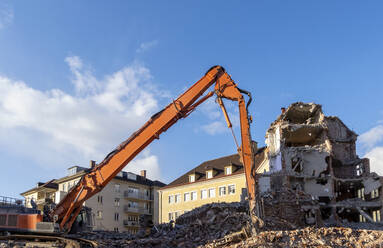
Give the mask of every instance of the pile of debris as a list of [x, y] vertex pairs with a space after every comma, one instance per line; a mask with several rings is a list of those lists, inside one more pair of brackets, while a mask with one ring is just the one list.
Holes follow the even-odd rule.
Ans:
[[[319, 211], [319, 207], [317, 207], [318, 202], [309, 195], [302, 191], [298, 190], [292, 190], [288, 188], [284, 188], [274, 191], [268, 191], [262, 194], [262, 211], [264, 214], [263, 220], [265, 224], [262, 230], [290, 230], [305, 227], [309, 225], [317, 224], [321, 221], [316, 220], [316, 211]], [[307, 215], [312, 211], [311, 218]]]
[[216, 247], [291, 247], [353, 247], [357, 248], [368, 247], [382, 247], [383, 241], [383, 232], [375, 230], [357, 230], [349, 228], [339, 227], [318, 228], [310, 227], [305, 227], [307, 228], [287, 231], [263, 231], [247, 239], [236, 242], [227, 242], [223, 239], [214, 241], [204, 246], [211, 248]]
[[97, 232], [81, 233], [82, 238], [98, 241], [100, 247], [193, 247], [202, 246], [215, 240], [223, 238], [227, 235], [238, 232], [242, 232], [250, 220], [248, 213], [248, 204], [244, 202], [242, 203], [237, 202], [235, 203], [217, 203], [207, 204], [193, 210], [182, 215], [174, 222], [154, 226], [149, 235], [145, 235], [140, 232], [136, 235], [126, 233], [104, 232]]
[[[134, 235], [127, 233], [121, 233], [101, 231], [84, 233], [80, 235], [83, 238], [97, 241], [100, 247], [311, 247], [315, 246], [324, 247], [380, 247], [383, 243], [383, 231], [379, 230], [370, 230], [356, 229], [345, 227], [323, 227], [319, 228], [312, 226], [300, 228], [298, 224], [295, 225], [287, 222], [277, 216], [268, 217], [265, 221], [264, 226], [255, 236], [249, 233], [249, 226], [250, 218], [248, 215], [248, 204], [244, 202], [242, 203], [214, 203], [205, 205], [195, 209], [182, 215], [174, 222], [155, 226], [148, 235], [140, 234]], [[278, 199], [288, 198], [290, 193], [282, 192], [282, 195]], [[265, 205], [271, 204], [274, 198], [270, 196], [270, 200]], [[363, 226], [369, 228], [380, 228], [371, 224], [370, 226]]]

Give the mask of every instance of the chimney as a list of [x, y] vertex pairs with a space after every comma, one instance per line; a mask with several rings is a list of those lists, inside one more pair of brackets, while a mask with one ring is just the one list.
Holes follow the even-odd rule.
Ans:
[[284, 114], [286, 110], [286, 108], [285, 107], [281, 107], [281, 114]]
[[140, 175], [145, 178], [146, 178], [146, 170], [141, 170]]
[[90, 168], [94, 168], [96, 166], [96, 162], [92, 160], [90, 160]]

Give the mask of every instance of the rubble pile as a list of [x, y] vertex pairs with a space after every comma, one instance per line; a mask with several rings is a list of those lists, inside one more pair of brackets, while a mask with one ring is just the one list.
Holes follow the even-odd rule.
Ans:
[[133, 240], [128, 243], [134, 247], [194, 247], [205, 244], [210, 241], [222, 238], [226, 235], [235, 232], [241, 231], [243, 227], [245, 227], [249, 220], [248, 212], [248, 204], [236, 202], [237, 203], [219, 203], [207, 204], [195, 209], [180, 216], [176, 221], [176, 223], [164, 224], [157, 226], [158, 232], [153, 233], [149, 238], [136, 240]]
[[[316, 221], [314, 217], [312, 218], [310, 223], [307, 222], [310, 220], [307, 216], [307, 209], [314, 209], [317, 204], [317, 201], [313, 200], [311, 196], [302, 191], [294, 190], [288, 188], [284, 188], [279, 190], [273, 191], [269, 191], [263, 194], [262, 195], [263, 211], [264, 215], [263, 220], [265, 224], [263, 229], [268, 230], [285, 230], [294, 229], [307, 226], [309, 224], [314, 224]], [[315, 216], [315, 211], [312, 215]]]
[[[248, 204], [245, 202], [237, 203], [214, 203], [204, 205], [182, 215], [174, 222], [158, 225], [154, 227], [148, 235], [141, 233], [134, 235], [125, 232], [121, 233], [102, 231], [85, 232], [74, 236], [97, 241], [100, 247], [199, 247], [322, 247], [380, 247], [383, 243], [383, 230], [376, 230], [356, 229], [345, 227], [323, 227], [319, 228], [312, 226], [303, 228], [299, 228], [299, 222], [289, 223], [279, 216], [268, 216], [264, 221], [264, 225], [256, 235], [250, 235], [249, 228]], [[284, 202], [302, 200], [309, 201], [306, 195], [287, 190], [275, 195], [271, 194], [265, 198], [265, 204], [269, 209], [274, 201], [279, 200]], [[364, 228], [375, 229], [379, 228], [371, 223], [364, 223]], [[276, 210], [266, 210], [272, 213], [280, 214], [281, 209], [276, 205]]]
[[223, 238], [226, 235], [242, 231], [250, 219], [248, 213], [248, 202], [236, 202], [234, 203], [217, 203], [207, 204], [186, 213], [177, 218], [176, 222], [157, 225], [153, 228], [148, 236], [140, 232], [136, 235], [129, 234], [125, 232], [121, 233], [101, 231], [82, 233], [81, 238], [98, 241], [100, 247], [193, 247], [202, 246], [214, 240]]
[[319, 228], [311, 227], [307, 227], [303, 229], [284, 231], [263, 231], [247, 239], [236, 242], [227, 242], [223, 239], [214, 241], [204, 246], [209, 248], [218, 247], [247, 247], [318, 247], [353, 247], [357, 248], [368, 247], [382, 247], [383, 241], [383, 232], [375, 230], [355, 230], [350, 228], [338, 227]]

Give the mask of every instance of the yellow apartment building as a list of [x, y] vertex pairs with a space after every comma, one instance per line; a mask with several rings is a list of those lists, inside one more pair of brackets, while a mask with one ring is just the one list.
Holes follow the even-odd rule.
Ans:
[[[174, 220], [182, 214], [205, 204], [215, 202], [237, 202], [244, 201], [247, 196], [246, 180], [243, 166], [239, 159], [239, 154], [232, 155], [204, 162], [198, 166], [186, 173], [158, 191], [160, 200], [159, 213], [159, 223], [165, 223]], [[264, 161], [264, 147], [257, 151], [255, 164], [257, 169], [259, 164]]]

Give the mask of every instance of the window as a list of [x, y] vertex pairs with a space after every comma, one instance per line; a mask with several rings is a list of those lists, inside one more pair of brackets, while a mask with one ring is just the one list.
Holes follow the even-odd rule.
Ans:
[[373, 211], [373, 220], [376, 222], [380, 222], [381, 219], [380, 210], [375, 210], [377, 211]]
[[358, 192], [358, 198], [363, 199], [361, 200], [365, 200], [364, 193], [364, 188], [360, 188], [362, 189], [358, 189], [357, 194]]
[[98, 219], [102, 219], [103, 214], [102, 211], [98, 210], [100, 211], [97, 211], [97, 216], [96, 214], [97, 218]]
[[193, 175], [189, 175], [189, 182], [195, 182], [195, 174], [191, 174]]
[[378, 197], [379, 195], [379, 189], [374, 189], [371, 193], [371, 198], [373, 199]]
[[128, 179], [136, 181], [137, 179], [137, 175], [133, 173], [129, 172], [128, 171], [127, 176]]
[[119, 220], [119, 213], [115, 213], [114, 216], [114, 220], [117, 221]]
[[210, 190], [209, 188], [209, 198], [211, 198], [215, 197], [215, 188], [211, 188]]
[[207, 193], [208, 193], [206, 189], [202, 189], [204, 190], [201, 190], [201, 199], [206, 199], [207, 197]]
[[172, 212], [169, 212], [168, 216], [169, 214], [169, 221], [174, 220], [174, 216]]
[[120, 192], [120, 184], [115, 184], [115, 192], [118, 193]]
[[118, 232], [119, 231], [117, 226], [116, 228], [115, 226], [114, 231], [114, 232]]
[[190, 193], [188, 192], [189, 193], [184, 193], [184, 200], [185, 202], [190, 201]]
[[191, 200], [197, 200], [197, 193], [198, 192], [195, 191], [191, 192]]
[[219, 196], [225, 196], [226, 194], [226, 186], [220, 186], [219, 189]]
[[174, 195], [171, 195], [167, 198], [169, 198], [169, 204], [175, 203], [174, 202]]
[[64, 184], [66, 183], [62, 184], [62, 189], [65, 193], [66, 189], [66, 184]]
[[359, 176], [363, 174], [363, 166], [360, 164], [356, 166], [356, 172], [357, 176]]
[[129, 187], [128, 190], [129, 193], [133, 193], [138, 194], [139, 193], [139, 189], [137, 188]]
[[114, 202], [114, 206], [119, 207], [120, 205], [120, 199], [119, 198], [115, 198]]
[[128, 221], [133, 221], [137, 222], [138, 220], [138, 216], [134, 216], [128, 215]]
[[138, 202], [132, 201], [128, 201], [128, 208], [138, 208]]
[[235, 185], [228, 185], [228, 194], [230, 195], [231, 194], [235, 194]]
[[98, 203], [101, 204], [103, 203], [103, 196], [101, 196], [99, 195], [97, 199], [98, 199]]
[[177, 203], [181, 202], [181, 194], [176, 194], [175, 197], [175, 203]]
[[213, 172], [214, 171], [210, 170], [206, 172], [206, 175], [207, 179], [213, 178]]
[[230, 166], [226, 167], [225, 168], [225, 175], [229, 175], [232, 174], [232, 167]]

